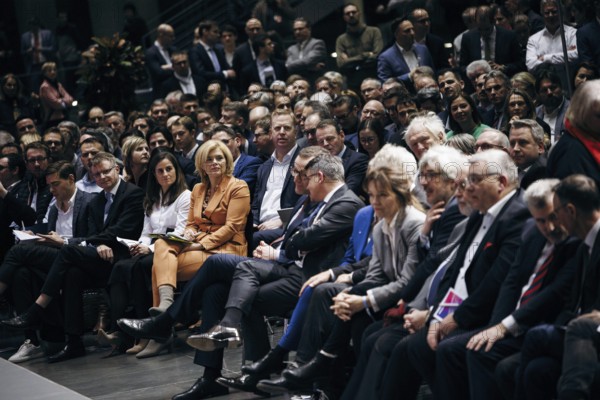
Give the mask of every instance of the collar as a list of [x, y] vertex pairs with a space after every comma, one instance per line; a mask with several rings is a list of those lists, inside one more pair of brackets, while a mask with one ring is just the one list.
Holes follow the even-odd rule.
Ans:
[[394, 215], [394, 216], [391, 222], [390, 221], [389, 225], [385, 219], [383, 219], [382, 228], [382, 232], [388, 236], [391, 236], [393, 233], [393, 228], [397, 226], [396, 225], [398, 221], [399, 211]]
[[189, 159], [191, 159], [190, 157], [194, 155], [194, 153], [199, 146], [199, 145], [197, 142], [192, 149], [189, 152], [185, 153], [185, 157]]
[[17, 181], [13, 183], [6, 188], [6, 189], [9, 193], [14, 187], [21, 182], [21, 180], [17, 180]]
[[345, 185], [345, 184], [343, 181], [336, 186], [327, 194], [323, 200], [323, 203], [327, 204], [333, 196], [339, 189]]
[[345, 144], [343, 147], [343, 148], [337, 156], [341, 158], [343, 157], [345, 153], [347, 148]]
[[167, 48], [163, 47], [157, 40], [155, 40], [154, 45], [158, 48], [164, 51], [167, 51]]
[[[72, 208], [74, 206], [76, 194], [77, 194], [77, 188], [75, 188], [75, 190], [72, 196], [68, 201], [67, 203], [68, 207], [67, 206], [67, 211]], [[66, 212], [66, 211], [62, 211], [59, 206], [58, 202], [57, 201], [56, 206], [59, 211]]]
[[[283, 157], [282, 163], [285, 163], [290, 161], [292, 157], [298, 146], [296, 143], [293, 148]], [[276, 151], [274, 151], [271, 156], [271, 158], [274, 162], [278, 162], [276, 155]]]
[[594, 243], [598, 234], [600, 230], [600, 219], [596, 221], [596, 222], [590, 230], [586, 236], [584, 242], [587, 245], [591, 253], [591, 249], [593, 249]]
[[414, 42], [413, 45], [411, 47], [406, 49], [401, 46], [401, 45], [396, 42], [395, 43], [396, 45], [401, 52], [401, 53], [405, 53], [409, 51], [413, 51], [414, 49]]
[[175, 72], [173, 72], [175, 78], [181, 81], [185, 81], [190, 80], [192, 73], [191, 74], [191, 69], [188, 69], [188, 74], [185, 76], [180, 75]]
[[495, 219], [504, 206], [512, 197], [516, 192], [516, 189], [513, 189], [506, 195], [496, 203], [490, 207], [484, 215], [488, 214], [493, 218]]
[[546, 107], [544, 106], [542, 106], [544, 114], [549, 117], [553, 117], [557, 116], [559, 112], [562, 108], [564, 106], [565, 100], [565, 96], [563, 95], [561, 103], [551, 112], [548, 112]]
[[199, 40], [199, 44], [208, 52], [210, 50], [214, 49], [214, 47], [212, 47], [207, 44], [201, 40]]
[[[116, 197], [117, 192], [122, 180], [120, 177], [119, 178], [116, 184], [110, 191], [111, 194], [113, 194], [113, 197]], [[103, 192], [106, 193], [106, 191]]]

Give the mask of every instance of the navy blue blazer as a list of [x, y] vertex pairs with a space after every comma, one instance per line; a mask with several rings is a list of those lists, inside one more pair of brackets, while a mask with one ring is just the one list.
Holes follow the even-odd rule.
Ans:
[[[507, 66], [504, 73], [510, 76], [517, 72], [526, 70], [523, 60], [520, 53], [518, 41], [516, 34], [500, 27], [496, 27], [495, 56], [495, 63]], [[461, 44], [460, 61], [461, 67], [465, 67], [473, 61], [482, 59], [481, 42], [481, 36], [477, 28], [467, 32], [463, 35]]]
[[371, 256], [373, 244], [372, 240], [369, 240], [373, 225], [374, 213], [372, 206], [368, 205], [359, 210], [356, 215], [354, 220], [354, 224], [348, 247], [340, 266], [332, 269], [336, 276], [346, 272], [345, 266], [356, 262], [366, 257]]
[[[241, 93], [246, 93], [248, 88], [251, 83], [262, 83], [260, 79], [258, 68], [256, 62], [252, 61], [251, 63], [244, 66], [241, 72], [240, 78], [239, 80], [240, 84], [239, 88]], [[288, 73], [284, 63], [280, 61], [275, 59], [271, 59], [270, 61], [273, 67], [275, 75], [275, 80], [280, 80], [284, 81], [288, 78]]]
[[527, 223], [522, 235], [521, 244], [500, 291], [489, 325], [494, 325], [500, 322], [511, 313], [521, 328], [529, 328], [543, 322], [552, 322], [559, 313], [568, 297], [576, 271], [576, 261], [573, 257], [581, 241], [572, 237], [555, 246], [553, 260], [548, 267], [548, 271], [542, 281], [542, 287], [525, 306], [515, 309], [520, 298], [522, 289], [529, 281], [547, 240], [537, 228], [532, 218]]
[[[488, 322], [502, 284], [514, 259], [516, 253], [521, 243], [521, 234], [524, 223], [531, 216], [523, 200], [523, 193], [519, 188], [503, 207], [478, 246], [465, 277], [466, 286], [470, 296], [454, 311], [454, 318], [461, 329], [471, 329], [485, 326]], [[465, 234], [458, 249], [455, 260], [449, 267], [439, 286], [435, 304], [438, 305], [450, 287], [454, 287], [467, 252], [483, 220], [483, 216], [476, 211], [468, 220]]]
[[600, 65], [600, 48], [597, 41], [600, 36], [600, 24], [595, 17], [592, 21], [579, 28], [576, 33], [577, 43], [577, 49], [580, 62], [588, 62], [596, 65]]
[[357, 152], [347, 147], [342, 157], [341, 157], [344, 169], [345, 182], [349, 189], [359, 196], [365, 196], [365, 193], [363, 189], [363, 181], [367, 170], [369, 159], [367, 155]]
[[[69, 244], [77, 244], [83, 241], [88, 235], [89, 223], [89, 205], [92, 200], [96, 198], [97, 193], [89, 193], [78, 189], [74, 200], [72, 226], [73, 227], [72, 236], [69, 240]], [[56, 203], [50, 207], [48, 215], [48, 221], [47, 232], [56, 231], [56, 225], [58, 214]]]
[[257, 177], [257, 173], [258, 169], [262, 163], [260, 159], [256, 157], [250, 156], [244, 153], [241, 153], [238, 159], [233, 172], [234, 177], [243, 180], [247, 183], [251, 193], [253, 193]]
[[[410, 82], [409, 74], [410, 70], [405, 60], [396, 43], [395, 43], [379, 55], [377, 61], [377, 77], [381, 82], [393, 77], [407, 83]], [[426, 46], [416, 43], [412, 46], [417, 57], [419, 66], [428, 66], [436, 70], [430, 53]]]
[[595, 180], [596, 184], [600, 187], [600, 167], [584, 144], [565, 130], [562, 136], [552, 149], [547, 160], [547, 168], [548, 176], [553, 178], [562, 179], [573, 174], [583, 174]]
[[189, 50], [189, 59], [191, 68], [193, 74], [201, 76], [206, 81], [204, 82], [218, 81], [224, 84], [226, 79], [222, 71], [230, 69], [230, 67], [226, 60], [225, 55], [222, 49], [215, 47], [214, 50], [221, 69], [221, 71], [216, 71], [208, 54], [202, 44], [198, 44]]
[[113, 251], [115, 255], [115, 260], [129, 256], [129, 250], [127, 246], [117, 242], [117, 237], [119, 237], [136, 240], [140, 237], [143, 227], [144, 215], [143, 205], [144, 191], [137, 186], [123, 181], [121, 181], [106, 221], [104, 221], [104, 210], [106, 202], [104, 191], [97, 193], [95, 198], [90, 202], [89, 235], [86, 239], [87, 243], [95, 245], [103, 244], [110, 247]]
[[[251, 205], [252, 212], [255, 226], [260, 224], [260, 211], [263, 198], [265, 194], [270, 173], [273, 166], [273, 159], [270, 158], [258, 167], [254, 198]], [[286, 173], [280, 200], [280, 208], [289, 208], [295, 205], [300, 195], [296, 194], [293, 180], [290, 169]], [[297, 147], [292, 156], [290, 166], [293, 166], [296, 157], [301, 148]]]

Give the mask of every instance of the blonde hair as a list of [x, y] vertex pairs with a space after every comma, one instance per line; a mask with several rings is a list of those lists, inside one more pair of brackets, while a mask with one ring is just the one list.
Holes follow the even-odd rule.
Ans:
[[35, 142], [40, 142], [42, 141], [42, 137], [37, 133], [26, 133], [20, 136], [19, 142], [23, 148], [29, 144]]
[[209, 140], [204, 142], [197, 152], [195, 158], [195, 163], [196, 169], [201, 178], [202, 182], [209, 184], [208, 176], [203, 168], [207, 160], [209, 155], [213, 150], [217, 149], [221, 150], [225, 157], [226, 161], [225, 176], [232, 176], [234, 167], [232, 154], [226, 145], [220, 141], [214, 140]]

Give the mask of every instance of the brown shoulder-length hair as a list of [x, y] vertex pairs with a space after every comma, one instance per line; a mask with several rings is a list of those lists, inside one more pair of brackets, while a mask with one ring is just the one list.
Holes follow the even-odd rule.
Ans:
[[196, 169], [203, 183], [210, 184], [208, 176], [204, 170], [204, 166], [209, 154], [214, 150], [218, 149], [222, 151], [225, 157], [226, 161], [225, 176], [232, 176], [234, 167], [232, 154], [225, 144], [220, 141], [214, 140], [209, 140], [204, 142], [197, 152], [195, 158], [195, 163]]
[[187, 189], [184, 173], [175, 156], [169, 150], [162, 148], [158, 148], [154, 150], [149, 162], [149, 176], [146, 188], [146, 195], [144, 201], [144, 209], [147, 216], [152, 213], [154, 205], [158, 204], [161, 199], [161, 187], [158, 182], [156, 176], [156, 167], [161, 161], [166, 159], [171, 162], [176, 172], [176, 180], [169, 188], [166, 193], [162, 195], [162, 201], [160, 205], [167, 206], [173, 203], [183, 191]]
[[385, 190], [394, 193], [402, 209], [404, 209], [408, 206], [412, 206], [420, 210], [423, 210], [422, 206], [415, 196], [411, 193], [411, 182], [407, 175], [398, 168], [393, 166], [389, 167], [385, 167], [369, 168], [364, 180], [364, 187], [367, 192], [368, 184], [372, 182], [381, 190]]

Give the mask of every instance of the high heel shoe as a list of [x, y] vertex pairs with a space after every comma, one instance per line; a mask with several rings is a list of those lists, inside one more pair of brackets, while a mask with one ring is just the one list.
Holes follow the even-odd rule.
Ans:
[[120, 346], [123, 341], [121, 336], [121, 332], [117, 331], [110, 333], [106, 333], [104, 329], [100, 328], [96, 336], [98, 344], [102, 346], [110, 346], [114, 348]]
[[139, 340], [135, 345], [130, 348], [126, 350], [126, 354], [130, 355], [134, 355], [139, 353], [145, 349], [148, 344], [150, 340], [148, 339], [139, 339]]
[[154, 340], [150, 340], [146, 346], [143, 350], [136, 354], [136, 358], [141, 359], [147, 358], [160, 355], [164, 350], [167, 350], [167, 353], [171, 353], [173, 349], [174, 336], [171, 336], [166, 342], [160, 343]]
[[109, 313], [108, 306], [105, 304], [100, 304], [98, 308], [98, 316], [96, 324], [93, 329], [92, 332], [96, 335], [101, 329], [105, 331], [108, 329], [110, 320], [109, 319]]

